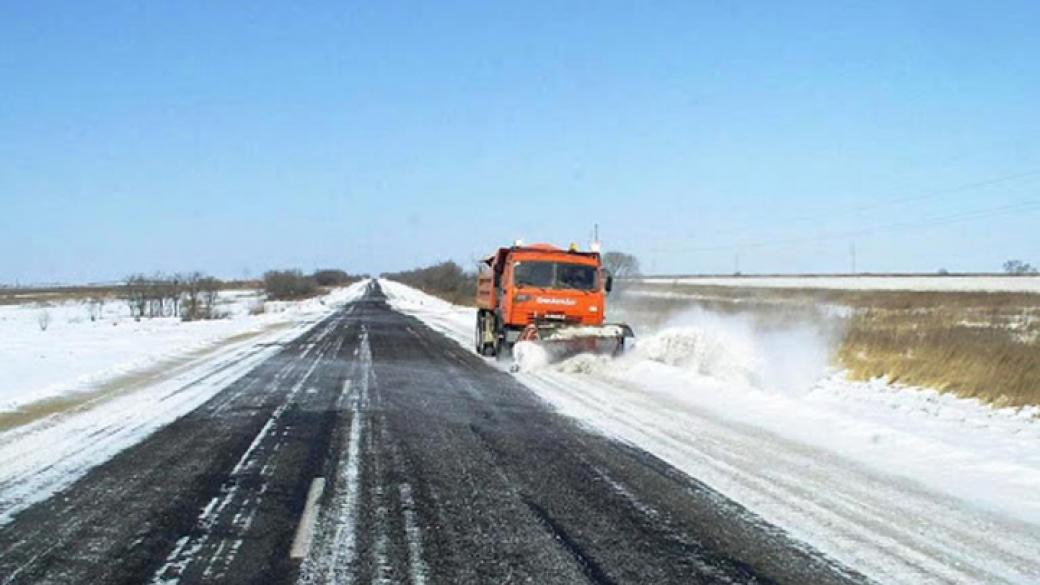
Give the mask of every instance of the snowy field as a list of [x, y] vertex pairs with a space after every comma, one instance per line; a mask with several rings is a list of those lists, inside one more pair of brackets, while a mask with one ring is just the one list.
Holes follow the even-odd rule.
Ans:
[[53, 319], [46, 331], [41, 331], [36, 320], [41, 307], [0, 306], [0, 390], [7, 406], [0, 410], [0, 526], [20, 511], [66, 487], [93, 468], [199, 406], [334, 311], [362, 294], [368, 281], [363, 281], [321, 297], [298, 302], [268, 302], [266, 314], [250, 315], [248, 309], [261, 300], [257, 292], [234, 292], [224, 295], [220, 308], [229, 312], [229, 318], [215, 321], [182, 322], [173, 318], [133, 320], [120, 305], [112, 302], [101, 319], [91, 323], [83, 306], [74, 302], [47, 307]]
[[[763, 330], [743, 318], [691, 311], [653, 330], [635, 325], [638, 344], [620, 359], [580, 356], [549, 366], [531, 348], [519, 352], [522, 369], [517, 378], [560, 411], [603, 433], [643, 448], [724, 494], [818, 550], [883, 583], [1040, 583], [1040, 565], [1034, 553], [1040, 549], [1040, 410], [999, 409], [925, 389], [894, 386], [881, 381], [853, 382], [827, 366], [831, 337], [810, 325]], [[397, 283], [380, 281], [391, 304], [471, 349], [474, 310], [449, 304]]]
[[793, 289], [922, 291], [1002, 292], [1040, 293], [1040, 276], [935, 276], [811, 276], [789, 277], [780, 276], [712, 277], [644, 278], [642, 282], [654, 284], [675, 284], [736, 287]]
[[[35, 401], [91, 390], [118, 376], [131, 374], [163, 361], [203, 351], [240, 336], [258, 334], [323, 314], [354, 291], [340, 289], [327, 296], [300, 302], [266, 302], [266, 313], [250, 316], [249, 310], [263, 302], [261, 291], [227, 291], [220, 294], [217, 310], [229, 314], [225, 319], [184, 322], [174, 317], [134, 320], [126, 303], [112, 299], [105, 304], [98, 319], [91, 321], [88, 303], [80, 301], [56, 302], [50, 305], [31, 304], [0, 305], [0, 412], [13, 410]], [[50, 320], [46, 330], [40, 330], [39, 319], [44, 315]]]

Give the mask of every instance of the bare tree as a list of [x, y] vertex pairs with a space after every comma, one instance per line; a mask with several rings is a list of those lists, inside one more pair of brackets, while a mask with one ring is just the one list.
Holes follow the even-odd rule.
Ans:
[[161, 317], [164, 316], [165, 304], [165, 299], [163, 287], [163, 278], [160, 273], [156, 273], [152, 278], [146, 280], [144, 284], [146, 292], [149, 318]]
[[[123, 288], [122, 297], [127, 303], [134, 318], [179, 317], [187, 321], [214, 318], [217, 295], [224, 284], [219, 280], [196, 271], [186, 274], [165, 275], [159, 272], [149, 278], [141, 274], [135, 274], [128, 277]], [[97, 316], [100, 317], [100, 305], [97, 310]]]
[[99, 295], [90, 298], [88, 301], [88, 317], [92, 322], [102, 319], [105, 301], [104, 296]]
[[201, 302], [201, 308], [202, 318], [209, 319], [222, 318], [223, 316], [216, 309], [221, 283], [218, 279], [211, 277], [203, 277], [199, 282], [199, 286]]
[[181, 312], [181, 318], [186, 321], [196, 320], [201, 318], [201, 298], [202, 292], [200, 282], [204, 276], [198, 272], [193, 272], [183, 276], [183, 292]]
[[179, 317], [183, 284], [183, 277], [178, 274], [173, 274], [167, 280], [166, 293], [169, 299], [173, 317]]
[[178, 276], [176, 284], [176, 294], [180, 304], [179, 315], [182, 320], [187, 321], [221, 318], [225, 315], [216, 310], [220, 290], [224, 284], [218, 279], [207, 276], [199, 272], [194, 272]]
[[1004, 263], [1003, 266], [1005, 273], [1013, 275], [1033, 275], [1038, 274], [1037, 268], [1025, 262], [1015, 259], [1017, 260], [1009, 260]]
[[147, 285], [147, 278], [140, 274], [127, 276], [123, 291], [123, 297], [130, 309], [132, 317], [138, 320], [144, 316], [148, 304]]
[[282, 300], [304, 298], [314, 295], [317, 291], [317, 284], [314, 278], [306, 276], [299, 270], [275, 270], [264, 273], [264, 289], [269, 299]]
[[604, 253], [602, 260], [603, 265], [614, 277], [620, 279], [637, 277], [641, 274], [639, 261], [635, 256], [626, 253], [614, 251]]

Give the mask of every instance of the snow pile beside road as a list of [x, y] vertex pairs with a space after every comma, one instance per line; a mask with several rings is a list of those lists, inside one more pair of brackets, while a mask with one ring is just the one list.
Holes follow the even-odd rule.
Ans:
[[694, 307], [672, 318], [657, 328], [636, 324], [637, 337], [629, 341], [629, 349], [619, 360], [601, 356], [581, 355], [557, 366], [558, 370], [607, 373], [615, 369], [627, 369], [643, 362], [653, 362], [668, 366], [695, 379], [729, 383], [746, 387], [792, 394], [804, 393], [815, 382], [826, 375], [835, 333], [819, 323], [764, 327], [745, 316], [720, 315]]
[[474, 334], [476, 319], [476, 309], [471, 307], [461, 307], [392, 280], [380, 279], [378, 282], [391, 307], [403, 313], [413, 315], [419, 318], [428, 326], [467, 348], [474, 348]]
[[[837, 371], [821, 371], [817, 380], [804, 387], [770, 383], [770, 377], [754, 367], [754, 360], [741, 361], [727, 355], [710, 355], [674, 366], [659, 359], [656, 342], [650, 351], [643, 345], [618, 360], [586, 354], [542, 369], [527, 367], [524, 371], [532, 376], [531, 386], [541, 393], [540, 379], [559, 382], [577, 374], [583, 384], [598, 387], [594, 395], [628, 409], [684, 412], [744, 424], [873, 468], [885, 473], [899, 475], [937, 490], [1014, 517], [1040, 523], [1040, 422], [1037, 409], [998, 409], [931, 390], [894, 386], [883, 381], [853, 382]], [[640, 389], [639, 401], [630, 403], [611, 393], [618, 386]], [[563, 410], [582, 419], [593, 415], [582, 407], [572, 410], [569, 404]], [[604, 429], [629, 440], [626, 430], [604, 422]], [[674, 331], [654, 337], [675, 338]], [[555, 403], [556, 396], [550, 391], [545, 397]], [[682, 336], [684, 343], [697, 338]]]
[[711, 377], [723, 381], [751, 385], [755, 385], [763, 380], [761, 372], [766, 364], [753, 346], [745, 345], [746, 339], [734, 339], [726, 335], [715, 336], [704, 330], [693, 328], [667, 330], [636, 342], [635, 350], [629, 357], [633, 360], [648, 360], [679, 368], [703, 376]]
[[[221, 292], [217, 310], [228, 315], [225, 319], [185, 322], [175, 318], [133, 319], [125, 302], [113, 300], [107, 302], [96, 320], [90, 320], [88, 304], [78, 301], [69, 301], [46, 306], [31, 304], [0, 306], [0, 412], [14, 410], [31, 402], [89, 390], [106, 381], [156, 364], [163, 360], [204, 350], [236, 337], [295, 323], [314, 320], [363, 293], [366, 283], [357, 283], [321, 297], [300, 301], [266, 303], [264, 314], [251, 315], [250, 310], [264, 302], [262, 292], [253, 290]], [[40, 329], [39, 320], [44, 313], [50, 321], [46, 331]]]
[[[1040, 566], [1034, 557], [1040, 542], [1040, 410], [999, 409], [925, 389], [900, 387], [882, 381], [853, 382], [827, 365], [833, 334], [817, 324], [768, 328], [738, 317], [695, 311], [670, 321], [658, 331], [637, 330], [636, 345], [619, 359], [584, 354], [550, 366], [538, 352], [522, 350], [518, 379], [564, 414], [650, 452], [729, 497], [822, 552], [884, 583], [988, 582], [1040, 583]], [[470, 347], [472, 313], [397, 284], [398, 307]]]
[[582, 355], [563, 363], [522, 373], [520, 379], [559, 410], [619, 439], [641, 447], [718, 490], [830, 556], [885, 583], [975, 582], [1033, 583], [1040, 577], [1040, 568], [1027, 552], [1040, 545], [1040, 421], [1037, 409], [1003, 410], [929, 390], [899, 387], [877, 380], [866, 383], [853, 382], [826, 366], [827, 335], [810, 327], [753, 332], [740, 318], [700, 316], [701, 323], [644, 335], [633, 351], [616, 360]]
[[693, 310], [669, 322], [660, 331], [637, 338], [634, 348], [618, 359], [584, 355], [545, 368], [544, 376], [579, 373], [609, 387], [619, 383], [639, 386], [649, 396], [675, 404], [720, 418], [744, 423], [925, 484], [933, 488], [1040, 524], [1040, 409], [1000, 409], [926, 389], [895, 386], [882, 380], [855, 383], [828, 365], [832, 334], [813, 325], [761, 328], [748, 319]]
[[513, 346], [513, 358], [515, 363], [520, 371], [528, 371], [537, 370], [549, 366], [551, 361], [551, 357], [544, 347], [536, 343], [529, 341], [520, 341]]
[[[139, 323], [115, 313], [106, 315], [103, 322], [68, 322], [68, 328], [49, 329], [34, 339], [25, 318], [16, 318], [18, 308], [5, 307], [9, 319], [0, 323], [0, 328], [24, 342], [11, 353], [0, 353], [0, 375], [8, 385], [14, 379], [9, 372], [28, 372], [33, 380], [49, 378], [58, 380], [74, 371], [88, 372], [72, 382], [28, 390], [16, 395], [25, 400], [13, 412], [0, 410], [0, 526], [10, 521], [17, 513], [67, 487], [89, 471], [173, 421], [198, 408], [344, 304], [363, 295], [368, 282], [360, 282], [322, 297], [294, 303], [278, 303], [278, 312], [251, 316], [243, 304], [257, 301], [256, 293], [239, 292], [228, 294], [238, 309], [227, 320], [185, 323], [172, 319], [143, 320]], [[77, 307], [70, 304], [55, 313], [78, 314]], [[112, 379], [110, 374], [126, 370], [131, 374]], [[329, 334], [336, 323], [330, 323], [318, 336]], [[61, 363], [58, 357], [71, 355], [70, 363]], [[68, 389], [56, 400], [55, 390]], [[33, 360], [33, 353], [45, 356], [39, 361]], [[128, 363], [128, 353], [139, 361]], [[35, 373], [34, 367], [49, 370]], [[62, 330], [62, 335], [47, 336]]]
[[[814, 324], [765, 328], [744, 317], [715, 314], [697, 308], [670, 320], [657, 332], [639, 330], [631, 349], [619, 358], [585, 354], [551, 365], [544, 349], [520, 343], [514, 348], [523, 379], [540, 392], [536, 377], [577, 380], [599, 386], [606, 404], [619, 402], [611, 392], [618, 385], [641, 390], [640, 404], [625, 405], [637, 409], [691, 410], [764, 429], [794, 440], [927, 484], [932, 487], [1040, 524], [1040, 409], [996, 409], [974, 400], [962, 399], [927, 389], [896, 386], [881, 380], [854, 383], [828, 365], [834, 333]], [[379, 281], [395, 309], [412, 314], [469, 349], [472, 345], [474, 309], [455, 306], [398, 283]], [[573, 411], [575, 416], [586, 417], [588, 411]], [[556, 396], [544, 394], [552, 402]]]

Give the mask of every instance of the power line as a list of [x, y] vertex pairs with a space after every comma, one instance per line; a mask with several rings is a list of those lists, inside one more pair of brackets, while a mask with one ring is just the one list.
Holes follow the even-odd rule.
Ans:
[[854, 212], [868, 211], [876, 209], [936, 198], [945, 195], [973, 190], [1033, 176], [1040, 176], [1040, 168], [1023, 172], [979, 181], [943, 189], [922, 195], [905, 197], [858, 207]]
[[1017, 212], [1023, 213], [1040, 210], [1040, 200], [1031, 200], [1009, 205], [938, 217], [920, 221], [879, 224], [852, 231], [814, 236], [771, 240], [725, 245], [659, 250], [655, 252], [705, 252], [755, 249], [772, 246], [780, 246], [804, 243], [820, 242], [837, 239], [846, 239], [867, 236], [879, 233], [903, 230], [910, 230], [970, 221]]
[[[885, 201], [857, 206], [828, 213], [796, 216], [781, 220], [788, 223], [822, 222], [839, 217], [844, 217], [870, 211], [933, 199], [947, 195], [966, 192], [1033, 177], [1040, 177], [1040, 166], [1015, 173], [997, 176], [927, 192], [890, 199]], [[746, 226], [708, 232], [714, 235], [722, 235], [754, 229], [750, 226]]]

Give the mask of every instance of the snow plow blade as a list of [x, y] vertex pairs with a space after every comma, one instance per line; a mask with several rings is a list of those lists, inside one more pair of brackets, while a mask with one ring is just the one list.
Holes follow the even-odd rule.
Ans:
[[626, 339], [634, 337], [634, 331], [626, 324], [608, 324], [593, 326], [588, 326], [561, 324], [533, 324], [526, 327], [522, 332], [518, 341], [526, 341], [533, 342], [544, 348], [551, 361], [555, 362], [583, 353], [615, 356], [620, 354], [625, 350]]

